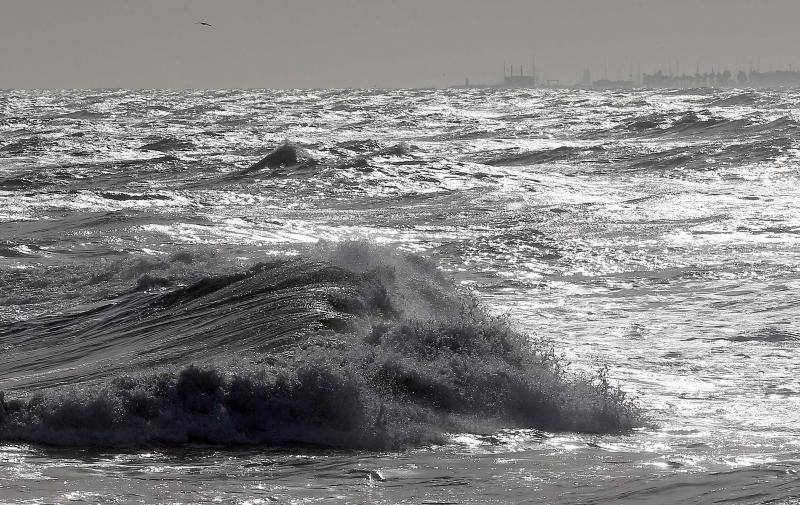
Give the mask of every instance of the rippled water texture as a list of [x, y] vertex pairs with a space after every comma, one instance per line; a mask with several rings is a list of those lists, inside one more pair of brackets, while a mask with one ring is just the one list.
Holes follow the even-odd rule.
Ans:
[[[800, 211], [800, 93], [793, 91], [704, 90], [696, 91], [413, 90], [405, 91], [112, 91], [0, 91], [0, 388], [12, 399], [72, 382], [89, 384], [99, 375], [178, 359], [208, 361], [236, 346], [218, 330], [226, 316], [215, 312], [214, 346], [202, 346], [202, 327], [192, 326], [142, 350], [128, 339], [129, 360], [102, 335], [113, 311], [214, 276], [235, 275], [259, 263], [306, 256], [317, 241], [365, 240], [427, 257], [498, 316], [506, 313], [515, 329], [551, 340], [575, 373], [607, 366], [610, 379], [637, 398], [653, 425], [622, 435], [574, 434], [532, 429], [498, 429], [488, 434], [452, 433], [438, 442], [390, 452], [310, 447], [147, 445], [119, 449], [59, 447], [13, 442], [0, 443], [0, 501], [13, 503], [90, 502], [270, 502], [483, 503], [487, 502], [610, 503], [796, 503], [800, 490], [800, 359]], [[149, 332], [126, 318], [127, 335], [145, 339]], [[257, 163], [288, 140], [287, 151]], [[258, 325], [275, 325], [258, 312]]]

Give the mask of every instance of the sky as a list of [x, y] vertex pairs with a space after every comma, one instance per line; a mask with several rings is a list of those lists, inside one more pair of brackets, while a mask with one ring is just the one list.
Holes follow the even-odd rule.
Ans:
[[[570, 83], [577, 81], [584, 68], [590, 68], [594, 79], [626, 77], [637, 68], [644, 72], [679, 68], [683, 72], [718, 70], [800, 68], [800, 0], [64, 0], [0, 0], [0, 88], [209, 88], [440, 87], [465, 81], [491, 83], [502, 80], [504, 61], [529, 71], [535, 55], [538, 77]], [[198, 25], [199, 20], [214, 26]]]

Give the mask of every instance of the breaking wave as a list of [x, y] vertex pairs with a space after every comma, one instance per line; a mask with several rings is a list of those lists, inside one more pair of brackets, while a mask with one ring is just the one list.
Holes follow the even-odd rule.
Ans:
[[719, 171], [722, 167], [748, 163], [752, 164], [773, 161], [788, 152], [792, 147], [792, 140], [786, 137], [774, 137], [768, 140], [755, 141], [739, 144], [733, 144], [722, 147], [710, 147], [702, 144], [676, 147], [661, 151], [650, 153], [638, 154], [627, 161], [627, 165], [630, 169], [639, 170], [672, 170], [677, 169], [693, 171]]
[[318, 444], [327, 446], [377, 449], [396, 448], [440, 442], [444, 433], [517, 427], [602, 433], [626, 431], [644, 422], [639, 409], [619, 389], [611, 386], [604, 371], [592, 376], [570, 371], [548, 342], [517, 332], [507, 318], [492, 316], [474, 297], [460, 290], [428, 260], [359, 242], [318, 247], [299, 257], [278, 259], [227, 275], [209, 276], [179, 288], [170, 279], [139, 278], [137, 288], [101, 303], [0, 328], [0, 342], [7, 358], [0, 367], [6, 393], [0, 400], [0, 440], [69, 445], [121, 446], [196, 442], [218, 444]]
[[637, 118], [621, 126], [624, 130], [648, 136], [672, 136], [688, 134], [695, 135], [717, 135], [741, 131], [752, 126], [752, 122], [747, 118], [729, 119], [712, 114], [709, 110], [694, 111], [690, 110], [677, 115], [673, 112], [648, 114]]
[[733, 342], [760, 342], [769, 343], [788, 342], [800, 340], [800, 335], [796, 332], [779, 328], [771, 327], [766, 327], [752, 332], [744, 333], [727, 338]]
[[151, 151], [168, 152], [180, 150], [190, 149], [195, 146], [192, 142], [174, 138], [161, 138], [141, 146], [138, 150], [145, 151]]
[[723, 98], [716, 98], [708, 102], [708, 106], [715, 107], [724, 107], [745, 106], [754, 105], [759, 101], [760, 97], [756, 92], [746, 92], [734, 94]]
[[[567, 146], [562, 146], [551, 149], [532, 151], [525, 151], [505, 154], [487, 159], [483, 161], [484, 164], [494, 166], [505, 166], [528, 165], [548, 163], [567, 159], [581, 152], [586, 150], [586, 148]], [[598, 150], [603, 148], [594, 148]]]
[[53, 115], [53, 119], [64, 119], [87, 120], [97, 120], [106, 118], [108, 115], [103, 113], [87, 110], [79, 110], [54, 116]]
[[49, 140], [41, 137], [34, 136], [30, 137], [26, 137], [4, 145], [0, 145], [0, 157], [37, 154], [43, 153], [50, 144]]

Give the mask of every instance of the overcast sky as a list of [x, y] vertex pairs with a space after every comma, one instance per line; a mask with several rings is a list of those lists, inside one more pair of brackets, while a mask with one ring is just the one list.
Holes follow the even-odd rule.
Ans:
[[[503, 60], [530, 68], [532, 55], [545, 78], [573, 82], [587, 66], [596, 78], [626, 76], [638, 64], [643, 72], [680, 66], [681, 71], [709, 70], [711, 66], [734, 69], [758, 65], [763, 70], [800, 65], [800, 0], [78, 0], [0, 0], [0, 88], [63, 87], [397, 87], [442, 86], [463, 82], [465, 76], [478, 83], [502, 80]], [[213, 24], [212, 29], [198, 24], [198, 20]]]

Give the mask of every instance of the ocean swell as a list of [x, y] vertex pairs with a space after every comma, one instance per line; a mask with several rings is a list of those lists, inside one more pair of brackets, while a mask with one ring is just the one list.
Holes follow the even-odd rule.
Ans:
[[0, 401], [0, 440], [69, 445], [123, 446], [196, 442], [218, 444], [316, 444], [338, 447], [384, 449], [440, 442], [445, 432], [488, 431], [508, 426], [601, 433], [626, 431], [642, 423], [641, 411], [617, 388], [611, 386], [604, 372], [591, 377], [569, 371], [548, 342], [517, 332], [507, 318], [495, 317], [424, 258], [359, 242], [317, 248], [300, 257], [279, 259], [234, 274], [207, 277], [186, 287], [163, 289], [168, 284], [142, 282], [140, 288], [86, 309], [17, 323], [0, 330], [0, 344], [7, 349], [0, 374], [6, 394]]

